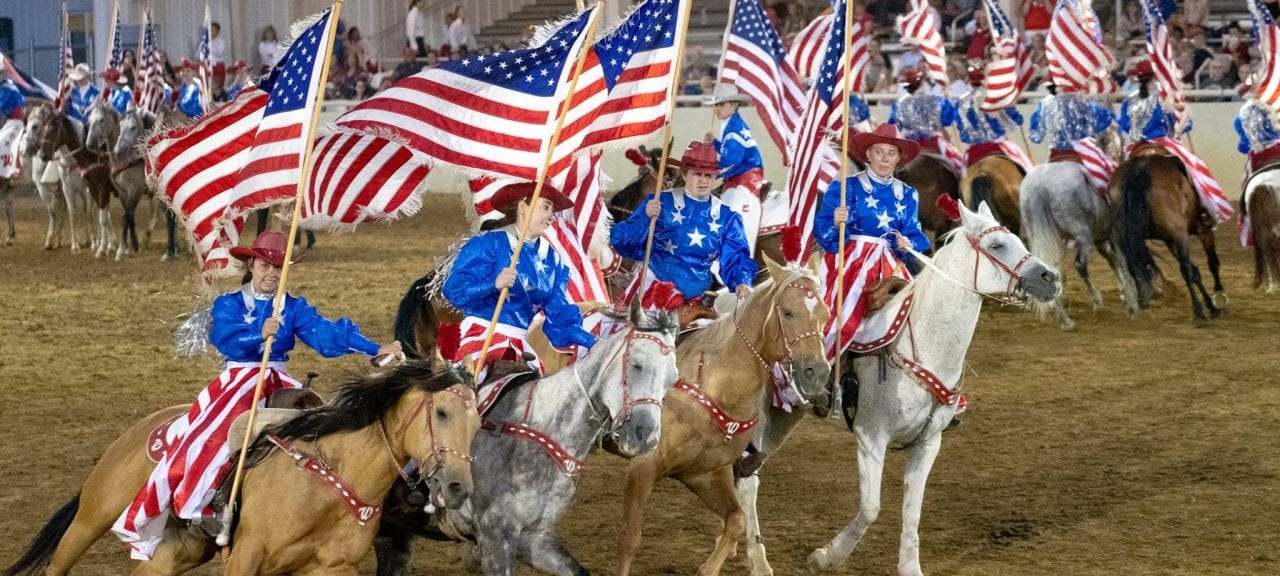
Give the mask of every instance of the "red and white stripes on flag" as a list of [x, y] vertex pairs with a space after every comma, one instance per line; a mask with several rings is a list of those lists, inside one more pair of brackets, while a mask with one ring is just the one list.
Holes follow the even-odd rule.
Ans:
[[208, 277], [216, 276], [229, 265], [229, 248], [237, 244], [244, 220], [226, 217], [235, 195], [234, 190], [241, 168], [247, 163], [251, 147], [268, 100], [267, 94], [255, 88], [246, 88], [231, 102], [202, 117], [194, 124], [160, 132], [147, 141], [147, 176], [157, 183], [164, 199], [193, 238], [203, 273]]
[[783, 153], [784, 166], [790, 164], [789, 145], [800, 116], [800, 108], [805, 98], [805, 90], [796, 71], [787, 61], [787, 55], [777, 31], [766, 15], [760, 0], [737, 0], [735, 12], [730, 16], [728, 40], [719, 82], [734, 85], [753, 100], [761, 119], [774, 143]]
[[1233, 207], [1214, 177], [1206, 163], [1180, 141], [1169, 137], [1160, 137], [1150, 141], [1163, 147], [1181, 160], [1198, 195], [1201, 205], [1220, 223], [1230, 219], [1234, 212]]
[[163, 104], [163, 99], [165, 83], [157, 52], [154, 21], [151, 13], [148, 9], [143, 16], [142, 33], [142, 47], [140, 52], [137, 85], [134, 95], [140, 107], [153, 114], [158, 114]]
[[608, 238], [597, 238], [597, 234], [602, 231], [600, 225], [601, 219], [609, 217], [605, 209], [602, 191], [608, 184], [609, 180], [599, 164], [604, 153], [597, 151], [591, 153], [577, 156], [567, 171], [552, 178], [552, 182], [562, 190], [573, 202], [573, 227], [582, 246], [588, 250], [598, 241], [608, 246]]
[[927, 66], [930, 77], [940, 86], [946, 86], [949, 82], [946, 69], [946, 61], [945, 46], [939, 30], [939, 23], [934, 15], [928, 0], [911, 0], [910, 12], [898, 18], [898, 25], [901, 36], [901, 41], [905, 44], [917, 45]]
[[1147, 47], [1155, 77], [1160, 88], [1161, 96], [1169, 104], [1176, 119], [1179, 133], [1189, 119], [1189, 114], [1185, 97], [1182, 90], [1182, 72], [1178, 69], [1167, 26], [1159, 8], [1149, 0], [1141, 0], [1143, 8], [1146, 31]]
[[996, 0], [984, 0], [994, 38], [992, 58], [986, 67], [985, 92], [978, 108], [987, 112], [995, 112], [1014, 104], [1031, 79], [1032, 69], [1028, 50], [1023, 41], [1023, 37], [1010, 21]]
[[1002, 137], [995, 142], [1002, 152], [1005, 155], [1017, 164], [1025, 171], [1029, 171], [1037, 165], [1031, 156], [1013, 141], [1006, 137]]
[[306, 195], [298, 224], [304, 228], [337, 231], [349, 231], [365, 221], [390, 221], [415, 214], [421, 209], [423, 188], [430, 170], [426, 162], [414, 151], [398, 142], [360, 132], [340, 130], [320, 137], [316, 141]]
[[1255, 73], [1254, 92], [1256, 99], [1266, 104], [1274, 111], [1280, 108], [1280, 30], [1267, 8], [1260, 0], [1248, 0], [1249, 6], [1253, 19], [1253, 33], [1258, 44], [1262, 62], [1260, 70]]
[[60, 60], [59, 69], [58, 91], [55, 101], [55, 107], [61, 109], [66, 94], [70, 91], [72, 84], [69, 76], [75, 66], [73, 53], [70, 41], [69, 19], [65, 0], [62, 7], [62, 13], [59, 56]]
[[[837, 282], [840, 277], [836, 268], [837, 254], [824, 253], [820, 270], [820, 278], [823, 288], [824, 303], [833, 311], [824, 332], [824, 340], [828, 361], [834, 361], [853, 341], [853, 337], [866, 314], [868, 304], [863, 291], [895, 273], [897, 259], [887, 241], [879, 238], [854, 235], [846, 245], [843, 280], [843, 286], [838, 287]], [[843, 349], [836, 351], [836, 320], [841, 318], [840, 339]], [[843, 292], [843, 309], [836, 312], [837, 290]]]
[[1111, 53], [1103, 44], [1098, 20], [1091, 9], [1081, 4], [1079, 0], [1059, 0], [1054, 12], [1046, 42], [1046, 50], [1051, 80], [1061, 91], [1099, 94], [1116, 92], [1117, 88], [1108, 73], [1113, 62]]
[[801, 78], [807, 81], [816, 77], [821, 66], [821, 61], [825, 54], [827, 36], [835, 15], [829, 12], [819, 16], [803, 28], [793, 40], [788, 52], [788, 61]]
[[1106, 190], [1110, 177], [1118, 166], [1116, 162], [1109, 154], [1105, 153], [1097, 143], [1090, 137], [1076, 141], [1073, 145], [1073, 149], [1080, 158], [1091, 183], [1100, 191]]

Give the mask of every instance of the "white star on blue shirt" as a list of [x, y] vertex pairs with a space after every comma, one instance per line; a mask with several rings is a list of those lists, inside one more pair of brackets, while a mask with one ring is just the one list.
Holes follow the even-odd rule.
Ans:
[[535, 268], [539, 274], [545, 273], [547, 267], [545, 263], [541, 260], [535, 260], [534, 264]]
[[671, 219], [672, 223], [678, 224], [683, 223], [685, 217], [682, 211], [678, 211], [671, 214]]
[[897, 214], [901, 214], [905, 212], [906, 208], [903, 204], [899, 203], [895, 203], [895, 207]]
[[878, 209], [878, 199], [870, 195], [866, 197], [865, 203], [868, 209]]
[[677, 247], [672, 241], [668, 239], [665, 244], [664, 249], [670, 254], [674, 255]]
[[878, 227], [886, 230], [890, 229], [890, 225], [893, 221], [893, 217], [889, 216], [887, 213], [882, 211], [875, 217], [879, 220]]
[[712, 220], [709, 225], [710, 232], [714, 233], [718, 233], [722, 225], [716, 220]]
[[702, 246], [702, 240], [706, 237], [699, 232], [696, 227], [693, 232], [687, 234], [690, 240], [689, 246]]

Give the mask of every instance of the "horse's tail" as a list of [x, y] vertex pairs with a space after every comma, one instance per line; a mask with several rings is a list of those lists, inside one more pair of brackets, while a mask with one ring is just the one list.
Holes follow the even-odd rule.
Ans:
[[77, 514], [80, 502], [80, 495], [78, 494], [58, 510], [40, 531], [21, 556], [14, 564], [5, 569], [3, 576], [13, 576], [42, 573], [49, 564], [63, 537], [71, 525]]
[[996, 202], [995, 191], [995, 181], [990, 175], [981, 175], [973, 178], [970, 184], [970, 209], [975, 210], [975, 212], [984, 201], [995, 216], [1002, 224], [1006, 224], [999, 211], [999, 207]]
[[1280, 282], [1280, 235], [1276, 231], [1276, 226], [1280, 225], [1280, 200], [1276, 200], [1280, 191], [1269, 185], [1259, 185], [1253, 189], [1247, 203], [1247, 208], [1255, 250], [1255, 288], [1261, 286], [1266, 280], [1269, 271], [1271, 278]]
[[418, 337], [416, 330], [417, 321], [420, 316], [424, 316], [431, 325], [435, 325], [432, 308], [428, 302], [428, 288], [435, 276], [434, 270], [414, 281], [405, 294], [400, 302], [394, 324], [394, 333], [395, 339], [401, 342], [405, 355], [409, 358], [420, 359], [428, 356], [433, 352], [430, 350], [423, 351], [417, 349]]
[[[1044, 262], [1055, 267], [1059, 266], [1063, 255], [1063, 242], [1053, 215], [1050, 190], [1039, 186], [1039, 182], [1028, 179], [1024, 184], [1020, 204], [1022, 226], [1021, 233], [1026, 239], [1029, 252]], [[1053, 303], [1036, 303], [1037, 312], [1045, 313], [1054, 307]]]
[[1129, 165], [1122, 175], [1120, 196], [1116, 209], [1112, 233], [1113, 242], [1126, 261], [1128, 270], [1135, 282], [1139, 306], [1145, 308], [1149, 305], [1156, 264], [1149, 248], [1146, 243], [1151, 215], [1149, 193], [1152, 183], [1149, 163], [1140, 160]]

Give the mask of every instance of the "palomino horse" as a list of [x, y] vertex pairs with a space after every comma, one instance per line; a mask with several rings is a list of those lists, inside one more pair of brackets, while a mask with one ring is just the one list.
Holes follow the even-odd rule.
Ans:
[[1274, 293], [1280, 280], [1280, 165], [1271, 165], [1253, 174], [1246, 184], [1241, 203], [1249, 219], [1254, 246], [1255, 264], [1255, 288], [1261, 287], [1265, 284], [1267, 293]]
[[30, 175], [41, 200], [45, 205], [48, 213], [48, 226], [44, 248], [49, 251], [60, 247], [64, 225], [69, 231], [71, 252], [79, 252], [81, 246], [76, 221], [77, 216], [85, 223], [83, 237], [89, 249], [95, 249], [98, 241], [88, 217], [88, 196], [81, 180], [77, 186], [66, 187], [62, 186], [59, 163], [55, 159], [56, 145], [47, 156], [41, 151], [46, 139], [52, 137], [52, 133], [46, 131], [46, 127], [55, 122], [63, 121], [57, 110], [49, 104], [41, 103], [31, 108], [28, 114], [24, 148], [31, 157]]
[[630, 327], [603, 340], [569, 368], [504, 392], [485, 416], [484, 428], [491, 433], [478, 435], [473, 443], [475, 490], [467, 506], [428, 518], [424, 513], [402, 514], [390, 502], [378, 542], [379, 576], [407, 575], [411, 533], [439, 537], [431, 528], [478, 542], [485, 575], [514, 575], [520, 561], [550, 574], [587, 574], [556, 536], [556, 526], [574, 500], [586, 457], [605, 435], [627, 457], [645, 454], [658, 445], [662, 422], [661, 410], [664, 396], [678, 377], [675, 352], [676, 320], [673, 315], [640, 311], [637, 300], [630, 311]]
[[997, 220], [1015, 234], [1021, 234], [1021, 219], [1019, 205], [1019, 192], [1024, 176], [1021, 168], [1008, 157], [1001, 155], [991, 155], [980, 159], [967, 167], [959, 185], [962, 201], [974, 210], [985, 201]]
[[[468, 376], [450, 371], [435, 376], [424, 362], [409, 362], [387, 371], [357, 378], [342, 387], [333, 404], [301, 412], [295, 419], [271, 430], [279, 444], [261, 436], [250, 450], [255, 465], [247, 471], [233, 544], [225, 574], [357, 574], [356, 565], [367, 552], [375, 536], [378, 508], [410, 456], [425, 469], [441, 506], [460, 507], [471, 491], [471, 458], [464, 451], [480, 427]], [[190, 406], [176, 406], [153, 413], [128, 430], [109, 447], [92, 470], [80, 494], [59, 510], [6, 575], [34, 574], [48, 566], [47, 575], [65, 575], [92, 543], [108, 530], [144, 484], [155, 465], [147, 453], [151, 436], [158, 427], [187, 412]], [[181, 526], [171, 520], [155, 558], [138, 566], [134, 574], [182, 574], [211, 559], [216, 551], [212, 539], [193, 527]], [[326, 472], [339, 479], [340, 484], [323, 479]], [[340, 495], [342, 488], [358, 496], [354, 499]]]
[[644, 508], [658, 479], [672, 476], [684, 484], [724, 521], [712, 554], [698, 571], [701, 576], [716, 575], [744, 532], [745, 516], [735, 497], [733, 465], [747, 447], [758, 418], [762, 396], [770, 389], [775, 369], [780, 366], [805, 398], [814, 398], [824, 392], [829, 373], [821, 334], [830, 314], [822, 301], [820, 281], [812, 271], [797, 267], [784, 268], [767, 261], [770, 279], [759, 285], [734, 311], [684, 339], [677, 350], [681, 379], [663, 404], [661, 440], [657, 450], [630, 461], [624, 493], [623, 527], [619, 535], [619, 574], [628, 575], [640, 542]]
[[[1148, 154], [1139, 153], [1133, 155], [1119, 166], [1109, 182], [1108, 195], [1118, 199], [1112, 233], [1113, 242], [1125, 260], [1132, 281], [1124, 284], [1126, 303], [1131, 314], [1148, 307], [1154, 290], [1154, 277], [1158, 273], [1153, 255], [1146, 243], [1147, 239], [1162, 240], [1179, 263], [1180, 271], [1188, 289], [1194, 318], [1198, 323], [1207, 321], [1202, 307], [1207, 307], [1211, 318], [1217, 318], [1228, 301], [1220, 279], [1220, 263], [1216, 250], [1212, 218], [1202, 206], [1182, 163], [1176, 158], [1162, 153]], [[1190, 240], [1191, 236], [1198, 236], [1207, 255], [1209, 268], [1214, 280], [1214, 293], [1212, 298], [1203, 284], [1199, 270], [1191, 261]]]
[[[1050, 265], [1058, 265], [1062, 258], [1065, 239], [1075, 244], [1074, 265], [1090, 294], [1093, 310], [1097, 311], [1102, 306], [1102, 294], [1091, 282], [1088, 270], [1089, 257], [1095, 246], [1115, 273], [1122, 290], [1127, 278], [1124, 258], [1114, 252], [1111, 240], [1114, 200], [1103, 198], [1090, 181], [1083, 165], [1073, 162], [1049, 162], [1033, 168], [1023, 181], [1021, 191], [1021, 217], [1024, 235], [1031, 253]], [[1053, 302], [1062, 330], [1071, 330], [1075, 326], [1063, 307], [1063, 298], [1061, 294]], [[1045, 305], [1036, 305], [1042, 315], [1049, 307]]]
[[918, 191], [918, 214], [923, 229], [934, 233], [936, 239], [944, 233], [956, 226], [937, 206], [938, 196], [947, 195], [959, 200], [959, 178], [944, 159], [930, 153], [921, 153], [909, 163], [898, 169], [897, 178]]
[[[845, 562], [880, 512], [880, 491], [886, 452], [891, 445], [903, 447], [907, 456], [898, 570], [902, 576], [920, 576], [918, 526], [927, 477], [940, 448], [941, 433], [954, 416], [967, 352], [986, 297], [1012, 303], [1028, 296], [1041, 301], [1052, 300], [1062, 288], [1056, 271], [1027, 252], [1018, 237], [996, 222], [984, 203], [976, 213], [962, 207], [960, 228], [952, 232], [915, 280], [879, 312], [883, 314], [897, 314], [908, 297], [911, 301], [902, 330], [875, 355], [857, 357], [851, 364], [860, 382], [855, 403], [843, 398], [843, 388], [837, 385], [827, 423], [856, 435], [860, 501], [858, 514], [829, 544], [813, 551], [808, 560], [811, 573], [825, 572]], [[748, 539], [748, 556], [754, 575], [771, 574], [758, 528], [755, 505], [759, 479], [754, 473], [768, 456], [777, 452], [805, 413], [770, 409], [767, 428], [761, 432], [760, 453], [739, 484], [739, 498], [747, 507], [753, 532]], [[844, 418], [848, 403], [855, 406], [851, 427]]]

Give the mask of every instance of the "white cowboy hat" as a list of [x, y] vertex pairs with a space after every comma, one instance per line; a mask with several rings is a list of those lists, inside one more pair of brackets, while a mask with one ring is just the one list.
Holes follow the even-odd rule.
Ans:
[[736, 86], [732, 84], [721, 83], [716, 85], [712, 95], [703, 100], [704, 105], [713, 105], [725, 102], [736, 102], [742, 104], [746, 104], [751, 101], [747, 96], [740, 94]]
[[92, 73], [88, 65], [84, 63], [78, 63], [75, 67], [69, 74], [70, 79], [74, 81], [79, 81], [88, 77]]

